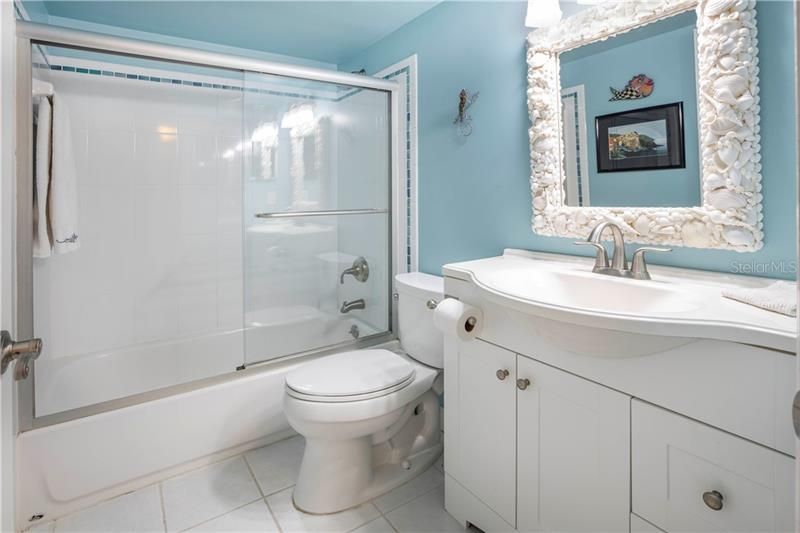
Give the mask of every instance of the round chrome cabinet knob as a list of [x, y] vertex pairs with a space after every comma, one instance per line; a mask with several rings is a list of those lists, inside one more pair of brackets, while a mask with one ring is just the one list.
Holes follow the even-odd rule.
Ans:
[[707, 507], [714, 511], [718, 511], [722, 510], [723, 506], [723, 501], [724, 499], [722, 494], [715, 490], [703, 492], [702, 498]]
[[438, 303], [435, 299], [431, 299], [426, 302], [427, 309], [434, 310], [437, 308], [438, 304]]
[[531, 383], [530, 379], [526, 378], [522, 379], [517, 379], [516, 384], [518, 389], [521, 390], [525, 390], [529, 387]]
[[506, 379], [509, 375], [509, 371], [506, 369], [500, 369], [496, 371], [496, 375], [497, 379], [502, 381]]

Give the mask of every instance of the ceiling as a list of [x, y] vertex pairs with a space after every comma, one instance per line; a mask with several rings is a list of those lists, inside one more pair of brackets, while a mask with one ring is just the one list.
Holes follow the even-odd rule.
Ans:
[[435, 6], [439, 1], [378, 0], [366, 1], [250, 1], [228, 0], [204, 1], [189, 0], [173, 1], [80, 1], [44, 0], [43, 5], [49, 16], [60, 17], [236, 47], [287, 55], [329, 63], [340, 64]]

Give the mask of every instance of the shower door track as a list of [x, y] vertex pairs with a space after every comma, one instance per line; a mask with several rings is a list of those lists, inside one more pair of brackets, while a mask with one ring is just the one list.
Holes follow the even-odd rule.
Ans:
[[[381, 211], [389, 215], [389, 263], [391, 271], [386, 289], [390, 296], [393, 292], [394, 275], [406, 271], [401, 245], [395, 236], [400, 234], [402, 220], [394, 213], [404, 213], [404, 188], [400, 182], [399, 151], [399, 83], [392, 80], [297, 65], [286, 64], [61, 27], [21, 20], [16, 20], [17, 53], [16, 82], [16, 214], [15, 315], [13, 328], [17, 338], [33, 337], [33, 278], [32, 233], [33, 127], [31, 81], [32, 74], [31, 45], [48, 45], [205, 67], [211, 67], [241, 72], [249, 72], [328, 83], [358, 89], [369, 89], [387, 92], [390, 98], [389, 203], [392, 209], [329, 211], [327, 215], [365, 214]], [[24, 431], [80, 418], [162, 397], [201, 388], [212, 383], [237, 378], [234, 368], [230, 373], [83, 407], [38, 418], [34, 416], [35, 362], [30, 377], [18, 383], [19, 430]], [[389, 317], [390, 331], [349, 343], [354, 348], [365, 347], [396, 338], [397, 324], [396, 301], [390, 297]], [[302, 215], [293, 213], [264, 213], [262, 219]], [[300, 356], [296, 354], [253, 365], [275, 364]], [[328, 346], [302, 355], [329, 353], [332, 347]], [[305, 212], [304, 216], [322, 216], [324, 212]]]

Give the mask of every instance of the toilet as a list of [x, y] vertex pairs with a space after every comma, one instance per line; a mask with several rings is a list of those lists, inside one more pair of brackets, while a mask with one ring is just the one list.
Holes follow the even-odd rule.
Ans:
[[395, 276], [398, 296], [398, 333], [401, 349], [367, 349], [333, 354], [302, 365], [287, 375], [284, 399], [284, 409], [290, 425], [305, 438], [305, 449], [298, 479], [294, 491], [294, 504], [299, 510], [316, 514], [334, 513], [356, 506], [378, 496], [411, 479], [429, 467], [442, 454], [440, 411], [438, 395], [433, 388], [440, 389], [443, 354], [443, 336], [433, 325], [433, 300], [438, 303], [443, 293], [443, 278], [421, 273], [408, 273]]

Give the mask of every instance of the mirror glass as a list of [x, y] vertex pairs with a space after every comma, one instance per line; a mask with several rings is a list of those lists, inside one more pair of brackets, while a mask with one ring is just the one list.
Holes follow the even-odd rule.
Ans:
[[695, 38], [696, 16], [695, 11], [688, 11], [602, 41], [598, 41], [559, 54], [560, 69], [565, 186], [565, 205], [573, 206], [636, 207], [691, 207], [701, 205], [701, 186], [699, 158]]

